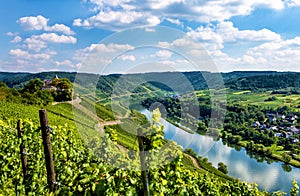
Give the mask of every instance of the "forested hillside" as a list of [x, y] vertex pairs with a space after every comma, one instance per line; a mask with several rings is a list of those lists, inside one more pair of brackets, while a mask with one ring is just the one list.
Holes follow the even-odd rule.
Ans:
[[[220, 75], [216, 73], [204, 72], [171, 72], [155, 73], [133, 74], [121, 75], [119, 74], [114, 74], [102, 76], [95, 74], [68, 72], [45, 72], [33, 74], [31, 73], [14, 73], [0, 72], [0, 81], [4, 82], [8, 87], [21, 88], [32, 79], [40, 78], [41, 80], [50, 79], [56, 75], [62, 78], [67, 78], [72, 82], [76, 81], [79, 85], [86, 87], [96, 87], [107, 94], [111, 94], [114, 85], [121, 76], [125, 79], [125, 89], [129, 89], [130, 86], [134, 86], [137, 83], [145, 81], [147, 82], [142, 84], [148, 88], [158, 88], [163, 90], [170, 91], [170, 86], [175, 86], [179, 89], [186, 89], [190, 83], [195, 90], [201, 90], [209, 88], [207, 82], [209, 80], [212, 88], [219, 86], [214, 86], [214, 83]], [[289, 87], [299, 87], [300, 85], [299, 73], [262, 71], [263, 72], [255, 71], [236, 71], [238, 72], [221, 73], [225, 86], [233, 89], [256, 90], [260, 88], [269, 89], [277, 89]], [[140, 87], [135, 90], [141, 92], [145, 91], [144, 87]]]
[[276, 73], [278, 74], [264, 75], [256, 76], [244, 77], [227, 81], [226, 86], [227, 86], [233, 89], [248, 90], [266, 89], [269, 90], [287, 88], [299, 88], [300, 86], [300, 73]]

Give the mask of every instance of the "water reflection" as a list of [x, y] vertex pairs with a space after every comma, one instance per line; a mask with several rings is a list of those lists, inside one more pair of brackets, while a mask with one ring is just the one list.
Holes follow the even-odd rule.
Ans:
[[[288, 193], [292, 186], [292, 182], [294, 179], [300, 182], [300, 169], [286, 165], [278, 162], [274, 162], [270, 159], [265, 159], [252, 154], [251, 156], [247, 154], [244, 148], [237, 148], [237, 149], [226, 146], [221, 140], [217, 141], [213, 141], [213, 139], [209, 137], [197, 134], [190, 134], [171, 124], [164, 120], [162, 120], [164, 127], [165, 138], [176, 142], [184, 148], [191, 148], [199, 155], [208, 159], [216, 167], [220, 161], [224, 163], [228, 166], [229, 175], [247, 182], [254, 182], [258, 184], [260, 188], [270, 191], [275, 191], [280, 190]], [[147, 110], [142, 110], [141, 112], [146, 115], [150, 119], [152, 114]]]

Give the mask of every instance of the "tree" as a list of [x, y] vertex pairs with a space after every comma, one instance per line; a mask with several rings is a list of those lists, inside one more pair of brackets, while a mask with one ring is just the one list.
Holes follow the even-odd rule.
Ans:
[[51, 93], [47, 91], [39, 91], [36, 93], [37, 97], [41, 98], [43, 100], [43, 104], [46, 105], [54, 101], [54, 99]]
[[227, 166], [222, 162], [219, 162], [218, 165], [218, 170], [225, 174], [229, 173], [228, 172]]
[[34, 93], [38, 91], [44, 86], [44, 82], [43, 82], [38, 78], [36, 79], [30, 80], [29, 83], [24, 86], [24, 88], [20, 91], [23, 93], [25, 92]]
[[186, 148], [185, 153], [186, 153], [194, 157], [197, 157], [197, 153], [193, 150], [190, 148]]
[[291, 161], [292, 157], [286, 153], [284, 153], [283, 152], [282, 157], [284, 161], [284, 162], [289, 163]]
[[63, 79], [59, 79], [59, 81], [57, 85], [55, 85], [61, 89], [71, 89], [72, 87], [71, 88], [71, 84], [70, 80], [69, 80], [66, 78], [61, 78]]
[[290, 195], [293, 196], [297, 196], [299, 193], [299, 187], [296, 181], [295, 180], [292, 182], [293, 186], [290, 191]]

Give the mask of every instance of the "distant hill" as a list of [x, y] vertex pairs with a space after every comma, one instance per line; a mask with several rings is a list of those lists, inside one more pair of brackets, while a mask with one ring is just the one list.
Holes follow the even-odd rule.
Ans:
[[300, 88], [300, 73], [292, 73], [287, 72], [283, 73], [279, 73], [267, 75], [261, 75], [245, 77], [237, 78], [229, 80], [226, 82], [226, 86], [232, 88], [230, 89], [251, 90], [265, 89], [270, 90], [288, 88]]
[[19, 76], [23, 77], [29, 74], [27, 73], [18, 73], [4, 72], [0, 72], [0, 81], [2, 81], [6, 79], [13, 78]]
[[[25, 84], [32, 79], [39, 78], [42, 80], [48, 79], [52, 79], [55, 75], [57, 75], [61, 78], [67, 78], [71, 81], [74, 81], [76, 74], [74, 71], [73, 73], [67, 72], [48, 72], [34, 73], [36, 74], [30, 73], [14, 73], [0, 72], [0, 77], [0, 81], [5, 82], [8, 87], [15, 88], [19, 88], [24, 86], [24, 84]], [[1, 77], [2, 74], [3, 77]]]
[[[129, 86], [135, 86], [135, 83], [143, 83], [143, 81], [148, 81], [142, 85], [147, 86], [147, 88], [139, 87], [134, 91], [143, 92], [147, 89], [162, 89], [168, 91], [172, 90], [167, 86], [172, 86], [183, 90], [187, 88], [187, 80], [195, 90], [200, 90], [208, 88], [205, 78], [214, 83], [215, 79], [218, 74], [214, 73], [206, 72], [170, 72], [154, 73], [132, 74], [123, 75], [117, 74], [102, 76], [95, 74], [82, 73], [78, 74], [75, 72], [44, 72], [32, 74], [33, 73], [18, 73], [0, 72], [0, 81], [5, 82], [10, 87], [17, 88], [21, 88], [31, 79], [39, 78], [43, 80], [47, 79], [51, 79], [56, 75], [61, 78], [67, 78], [72, 82], [74, 82], [77, 76], [76, 82], [85, 87], [95, 87], [96, 84], [98, 89], [110, 94], [112, 91], [115, 84], [121, 76], [126, 79], [123, 88], [119, 89], [121, 93], [125, 93]], [[262, 71], [233, 71], [235, 72], [223, 73], [222, 74], [226, 87], [233, 89], [247, 90], [268, 89], [277, 89], [289, 87], [300, 87], [300, 73], [288, 72]]]

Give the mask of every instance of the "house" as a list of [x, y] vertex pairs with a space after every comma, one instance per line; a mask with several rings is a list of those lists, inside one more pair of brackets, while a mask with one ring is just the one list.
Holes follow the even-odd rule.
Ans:
[[281, 137], [282, 135], [282, 133], [275, 133], [274, 136], [277, 137]]
[[288, 139], [289, 138], [293, 135], [291, 132], [283, 132], [282, 135], [283, 137]]
[[298, 129], [294, 126], [292, 126], [288, 128], [289, 132], [290, 132], [294, 134], [299, 134], [299, 129]]
[[276, 121], [276, 114], [268, 113], [267, 116], [269, 120], [270, 124], [271, 123]]
[[57, 75], [55, 75], [55, 77], [51, 80], [44, 80], [44, 86], [40, 89], [42, 90], [55, 91], [59, 91], [60, 89], [54, 86], [53, 82], [55, 79], [59, 79]]
[[260, 127], [261, 124], [257, 121], [253, 123], [252, 127]]
[[291, 114], [289, 115], [288, 115], [287, 119], [289, 122], [293, 122], [294, 124], [294, 121], [299, 117], [297, 115]]
[[260, 129], [265, 130], [267, 129], [267, 125], [265, 124], [264, 124], [260, 126]]
[[279, 114], [278, 113], [277, 118], [281, 119], [285, 119], [287, 117], [283, 114]]
[[269, 129], [269, 130], [274, 131], [278, 131], [278, 128], [275, 126], [271, 126]]

